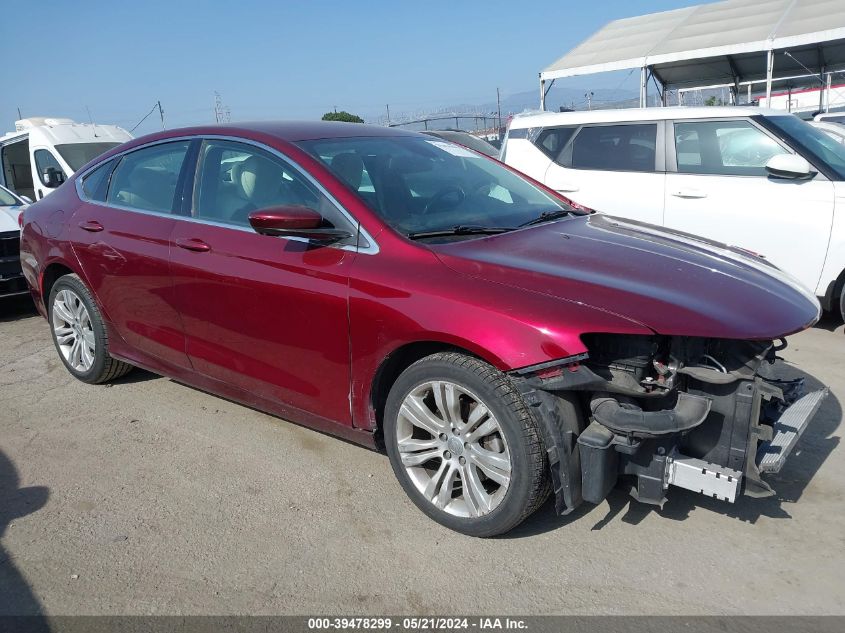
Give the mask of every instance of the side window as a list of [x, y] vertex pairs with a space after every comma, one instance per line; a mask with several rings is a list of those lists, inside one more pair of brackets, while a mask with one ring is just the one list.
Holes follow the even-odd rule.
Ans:
[[557, 160], [564, 148], [571, 138], [576, 128], [572, 127], [563, 127], [559, 128], [548, 128], [539, 133], [533, 142], [539, 149], [553, 160]]
[[124, 155], [111, 177], [107, 198], [108, 203], [144, 210], [168, 213], [173, 212], [179, 175], [189, 147], [188, 141], [161, 144], [137, 150]]
[[38, 149], [34, 151], [34, 156], [37, 172], [42, 185], [53, 187], [57, 185], [51, 185], [45, 176], [45, 170], [52, 168], [56, 170], [61, 174], [64, 175], [64, 170], [62, 169], [54, 155], [50, 151], [43, 149]]
[[108, 181], [114, 167], [115, 161], [111, 160], [87, 173], [82, 180], [81, 186], [83, 194], [86, 199], [101, 202], [105, 202], [108, 186]]
[[656, 142], [657, 128], [656, 124], [627, 124], [625, 125], [606, 125], [584, 126], [577, 135], [572, 143], [571, 167], [584, 169], [644, 172], [656, 171]]
[[674, 123], [675, 147], [678, 173], [721, 175], [758, 176], [768, 176], [764, 166], [772, 156], [789, 153], [773, 139], [747, 121], [701, 121], [703, 122]]
[[331, 226], [350, 224], [329, 200], [291, 166], [279, 158], [251, 145], [229, 141], [205, 141], [200, 153], [200, 164], [194, 195], [194, 217], [239, 226], [249, 226], [248, 215], [252, 211], [275, 206], [295, 205], [308, 207], [320, 213]]

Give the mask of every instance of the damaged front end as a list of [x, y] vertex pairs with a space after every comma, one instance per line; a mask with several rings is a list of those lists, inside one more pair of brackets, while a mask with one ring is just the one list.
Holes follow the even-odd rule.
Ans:
[[541, 423], [547, 448], [558, 513], [568, 513], [583, 500], [599, 504], [621, 479], [630, 483], [632, 496], [642, 502], [663, 506], [669, 485], [684, 488], [733, 503], [740, 493], [759, 498], [775, 494], [760, 475], [779, 471], [828, 392], [827, 388], [804, 395], [804, 378], [786, 378], [776, 354], [786, 346], [785, 341], [748, 341], [686, 337], [593, 334], [582, 337], [589, 353], [514, 371], [511, 375]]

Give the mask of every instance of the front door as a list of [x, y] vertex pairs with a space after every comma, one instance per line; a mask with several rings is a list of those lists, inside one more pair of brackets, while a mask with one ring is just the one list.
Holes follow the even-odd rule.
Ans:
[[[50, 149], [43, 147], [39, 147], [32, 150], [33, 179], [35, 194], [35, 201], [40, 200], [67, 179], [67, 175], [57, 159]], [[54, 180], [50, 181], [48, 173], [48, 169], [52, 171]]]
[[83, 203], [72, 218], [70, 224], [71, 245], [81, 264], [89, 288], [93, 291], [115, 331], [129, 346], [142, 353], [181, 367], [189, 367], [179, 316], [175, 308], [169, 268], [170, 235], [176, 222], [173, 212], [181, 198], [177, 194], [189, 143], [182, 141], [155, 145], [133, 151], [94, 170], [85, 176], [81, 184]]
[[347, 308], [349, 269], [356, 252], [339, 246], [321, 246], [297, 239], [259, 235], [252, 230], [247, 217], [250, 211], [281, 205], [302, 205], [315, 209], [330, 223], [355, 230], [316, 186], [285, 161], [255, 146], [224, 140], [207, 140], [201, 148], [191, 218], [179, 220], [172, 236], [171, 261], [174, 284], [187, 342], [187, 352], [196, 371], [255, 394], [336, 421], [351, 424], [350, 399], [350, 369]]
[[791, 151], [748, 119], [679, 121], [674, 123], [674, 159], [677, 171], [666, 175], [665, 226], [750, 250], [763, 255], [775, 265], [796, 277], [812, 292], [816, 289], [825, 259], [833, 219], [834, 203], [834, 185], [819, 175], [809, 181], [769, 177], [765, 165], [772, 156]]

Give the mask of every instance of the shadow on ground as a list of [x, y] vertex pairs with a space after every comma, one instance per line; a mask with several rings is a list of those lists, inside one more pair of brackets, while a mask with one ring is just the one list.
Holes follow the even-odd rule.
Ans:
[[822, 313], [821, 319], [815, 324], [814, 328], [833, 332], [842, 326], [842, 318], [840, 315], [829, 312]]
[[[20, 487], [19, 476], [13, 462], [0, 450], [0, 540], [4, 537], [7, 531], [14, 521], [39, 510], [45, 505], [49, 496], [49, 490], [43, 486]], [[42, 606], [13, 560], [13, 556], [0, 545], [0, 616], [39, 616], [43, 614]], [[27, 631], [49, 630], [46, 620], [42, 621], [38, 618], [28, 618], [27, 623]]]
[[[634, 525], [639, 523], [652, 512], [668, 520], [683, 521], [697, 508], [716, 512], [741, 521], [755, 523], [761, 516], [779, 519], [790, 519], [789, 504], [798, 502], [808, 484], [840, 442], [840, 438], [834, 435], [842, 420], [842, 407], [836, 396], [831, 392], [811, 422], [780, 473], [765, 478], [775, 491], [775, 496], [759, 499], [742, 496], [733, 504], [719, 501], [679, 488], [670, 488], [663, 509], [634, 501], [626, 492], [620, 489], [613, 490], [607, 498], [607, 505], [596, 506], [585, 502], [567, 516], [556, 516], [554, 509], [554, 500], [550, 499], [532, 516], [504, 538], [519, 538], [531, 536], [560, 528], [577, 521], [593, 521], [592, 530], [600, 530], [615, 520]], [[788, 365], [789, 377], [800, 376], [805, 378], [807, 392], [821, 389], [824, 385], [814, 377]]]
[[0, 298], [0, 322], [4, 322], [15, 321], [35, 316], [39, 316], [32, 299], [29, 294], [8, 297], [4, 297]]

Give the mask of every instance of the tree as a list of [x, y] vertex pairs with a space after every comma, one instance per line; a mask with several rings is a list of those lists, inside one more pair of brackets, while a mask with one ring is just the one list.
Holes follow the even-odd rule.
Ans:
[[715, 106], [716, 104], [716, 97], [714, 96], [710, 96], [705, 100], [704, 104], [707, 106]]
[[322, 120], [327, 121], [337, 121], [355, 123], [364, 123], [364, 120], [358, 116], [345, 111], [341, 111], [339, 112], [328, 112], [322, 116]]

